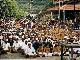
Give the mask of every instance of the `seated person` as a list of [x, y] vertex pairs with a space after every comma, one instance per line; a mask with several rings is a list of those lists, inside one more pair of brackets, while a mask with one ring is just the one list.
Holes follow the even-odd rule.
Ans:
[[20, 46], [20, 45], [17, 40], [14, 44], [13, 42], [14, 51], [17, 52]]
[[8, 52], [10, 47], [10, 43], [9, 43], [6, 41], [5, 40], [3, 47], [4, 52]]
[[35, 49], [32, 47], [32, 43], [30, 42], [28, 42], [27, 45], [27, 47], [25, 51], [25, 54], [28, 58], [30, 56], [31, 57], [35, 57], [36, 55]]
[[19, 46], [20, 50], [20, 54], [21, 52], [23, 56], [24, 55], [24, 51], [25, 51], [27, 46], [23, 40], [19, 41], [18, 42], [18, 43], [20, 47]]

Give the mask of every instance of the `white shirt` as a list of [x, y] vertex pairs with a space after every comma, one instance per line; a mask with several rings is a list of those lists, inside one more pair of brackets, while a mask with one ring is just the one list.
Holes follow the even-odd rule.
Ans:
[[1, 41], [1, 45], [3, 46], [5, 42], [2, 40]]
[[13, 46], [15, 49], [16, 51], [20, 46], [20, 44], [15, 42], [14, 44], [13, 42]]
[[26, 46], [25, 42], [21, 41], [19, 42], [21, 49], [25, 49], [25, 44]]
[[3, 40], [1, 43], [1, 44], [4, 50], [6, 44]]
[[26, 44], [21, 48], [25, 51], [26, 51], [28, 47]]
[[[28, 42], [27, 45], [27, 49], [25, 51], [26, 56], [28, 53], [28, 55], [32, 55], [36, 54], [35, 51], [36, 50], [32, 47], [32, 43], [30, 42]], [[28, 44], [31, 44], [31, 48], [29, 48]]]
[[68, 36], [64, 36], [64, 38], [69, 39], [69, 37]]
[[6, 45], [5, 43], [4, 50], [10, 50], [8, 48], [10, 47], [10, 43], [7, 43]]
[[35, 50], [32, 46], [30, 49], [29, 46], [25, 52], [26, 56], [28, 53], [28, 55], [32, 55], [36, 54], [35, 51]]

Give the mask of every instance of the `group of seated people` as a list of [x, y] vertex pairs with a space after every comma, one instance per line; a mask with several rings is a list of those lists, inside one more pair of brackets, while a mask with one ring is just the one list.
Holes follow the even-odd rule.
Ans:
[[[14, 53], [22, 53], [20, 54], [27, 56], [25, 57], [33, 56], [34, 57], [43, 55], [41, 56], [47, 56], [60, 55], [61, 53], [61, 48], [59, 44], [61, 42], [58, 40], [53, 40], [53, 38], [48, 37], [42, 38], [38, 38], [38, 37], [33, 39], [26, 36], [26, 38], [23, 38], [22, 34], [21, 36], [13, 35], [8, 36], [8, 38], [4, 39], [6, 38], [2, 35], [0, 35], [0, 54], [9, 53], [7, 52]], [[61, 41], [65, 41], [67, 43], [71, 42], [72, 43], [79, 43], [79, 39], [78, 41], [76, 36], [72, 37], [74, 38], [69, 38], [67, 35], [63, 38], [65, 39]], [[80, 49], [75, 48], [74, 51], [76, 51], [80, 50]]]
[[32, 44], [29, 40], [29, 42], [21, 40], [16, 41], [14, 40], [9, 39], [11, 40], [1, 40], [0, 38], [0, 54], [4, 54], [8, 52], [13, 53], [19, 53], [20, 51], [21, 54], [25, 54], [27, 57], [32, 56], [36, 56], [36, 52], [32, 45]]

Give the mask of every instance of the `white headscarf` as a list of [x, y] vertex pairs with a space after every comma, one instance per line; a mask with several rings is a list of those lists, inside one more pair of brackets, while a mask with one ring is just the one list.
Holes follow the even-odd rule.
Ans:
[[29, 42], [27, 44], [28, 47], [28, 44], [31, 44], [31, 48], [32, 48], [32, 44], [33, 43]]

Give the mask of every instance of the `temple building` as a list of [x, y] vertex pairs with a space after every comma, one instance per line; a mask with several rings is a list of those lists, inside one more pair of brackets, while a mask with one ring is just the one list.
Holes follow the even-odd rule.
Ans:
[[53, 0], [53, 2], [54, 6], [47, 9], [47, 11], [57, 15], [58, 18], [61, 19], [65, 20], [68, 19], [68, 20], [71, 19], [76, 19], [74, 18], [79, 19], [80, 17], [79, 18], [80, 14], [80, 1], [78, 0], [74, 1], [76, 0]]

